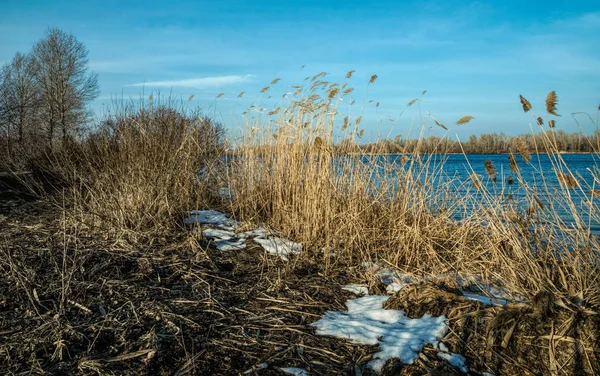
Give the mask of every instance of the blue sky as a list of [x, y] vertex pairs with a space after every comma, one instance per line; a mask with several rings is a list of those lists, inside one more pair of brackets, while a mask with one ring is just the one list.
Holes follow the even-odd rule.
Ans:
[[[193, 93], [193, 103], [232, 128], [239, 126], [241, 113], [250, 105], [275, 106], [292, 85], [302, 85], [304, 77], [325, 71], [330, 81], [342, 82], [347, 71], [357, 70], [350, 84], [357, 89], [351, 94], [360, 106], [353, 111], [355, 116], [364, 103], [363, 123], [367, 135], [406, 136], [409, 129], [418, 127], [418, 109], [405, 104], [427, 89], [421, 109], [450, 127], [449, 134], [465, 138], [470, 134], [499, 132], [518, 134], [530, 131], [531, 116], [522, 112], [518, 99], [520, 93], [531, 101], [538, 115], [542, 115], [545, 96], [551, 90], [556, 90], [560, 100], [557, 127], [566, 131], [580, 130], [570, 114], [579, 111], [587, 111], [595, 118], [600, 99], [600, 8], [595, 1], [545, 2], [375, 1], [201, 1], [56, 1], [1, 0], [0, 5], [0, 64], [8, 62], [17, 51], [26, 52], [44, 33], [47, 27], [57, 27], [72, 33], [88, 47], [91, 69], [98, 74], [102, 93], [92, 106], [98, 113], [116, 97], [139, 98], [156, 91], [186, 100]], [[475, 120], [465, 126], [452, 125], [463, 115], [475, 116]], [[266, 96], [259, 91], [275, 78], [282, 78]], [[582, 119], [583, 132], [591, 133], [596, 125]], [[378, 80], [366, 90], [369, 76], [378, 74]], [[242, 99], [236, 98], [240, 91], [247, 92]], [[431, 129], [434, 134], [442, 134], [440, 129]]]

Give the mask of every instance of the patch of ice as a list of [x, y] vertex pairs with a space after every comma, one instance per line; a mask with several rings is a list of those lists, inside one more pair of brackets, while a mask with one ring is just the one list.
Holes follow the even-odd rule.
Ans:
[[253, 230], [237, 234], [239, 235], [237, 236], [246, 238], [250, 237], [256, 237], [267, 238], [267, 237], [272, 235], [272, 233], [268, 230], [262, 227], [259, 227]]
[[419, 319], [406, 318], [402, 311], [382, 309], [382, 306], [389, 297], [385, 296], [368, 296], [346, 301], [348, 312], [327, 312], [323, 318], [311, 325], [317, 327], [316, 333], [320, 335], [327, 335], [350, 340], [354, 343], [372, 345], [379, 344], [380, 350], [367, 365], [378, 373], [389, 358], [399, 358], [403, 363], [410, 364], [416, 359], [426, 343], [430, 343], [435, 346], [447, 332], [446, 320], [445, 316], [434, 317], [426, 315]]
[[342, 289], [350, 292], [360, 296], [363, 295], [369, 295], [368, 287], [364, 285], [356, 284], [347, 284], [342, 287]]
[[464, 297], [470, 300], [477, 301], [491, 306], [493, 305], [500, 306], [508, 304], [508, 300], [494, 297], [490, 297], [474, 293], [468, 292], [463, 291], [463, 293]]
[[266, 363], [261, 363], [245, 371], [244, 374], [250, 374], [255, 372], [256, 371], [268, 368], [270, 364]]
[[258, 243], [268, 252], [273, 255], [279, 255], [283, 260], [287, 261], [290, 254], [296, 254], [300, 252], [302, 248], [302, 244], [293, 242], [287, 239], [275, 237], [269, 238], [255, 238], [254, 241]]
[[219, 229], [207, 228], [209, 229], [204, 229], [202, 232], [205, 237], [223, 239], [227, 240], [232, 238], [236, 236], [235, 232]]
[[214, 242], [215, 247], [219, 250], [224, 251], [241, 250], [246, 248], [245, 240], [243, 239], [237, 241], [233, 241], [226, 239], [222, 239]]
[[437, 356], [441, 359], [448, 361], [448, 363], [454, 367], [458, 368], [461, 372], [466, 373], [468, 373], [469, 369], [466, 365], [466, 360], [462, 355], [458, 354], [443, 352], [439, 352], [438, 351]]
[[284, 368], [280, 368], [281, 371], [285, 373], [297, 376], [309, 376], [309, 372], [301, 368], [290, 367], [286, 367]]
[[194, 210], [189, 212], [190, 216], [184, 220], [186, 224], [197, 224], [195, 223], [203, 224], [214, 225], [224, 229], [234, 231], [238, 224], [237, 221], [233, 220], [229, 218], [224, 214], [218, 211], [214, 210]]

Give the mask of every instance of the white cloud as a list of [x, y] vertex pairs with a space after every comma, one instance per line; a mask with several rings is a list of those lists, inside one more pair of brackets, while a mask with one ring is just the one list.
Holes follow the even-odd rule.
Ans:
[[130, 86], [139, 87], [143, 86], [148, 87], [186, 87], [199, 89], [204, 88], [211, 88], [232, 85], [249, 81], [255, 76], [251, 75], [239, 76], [235, 75], [230, 75], [226, 76], [219, 76], [196, 78], [191, 78], [179, 80], [153, 81], [131, 84], [125, 86]]

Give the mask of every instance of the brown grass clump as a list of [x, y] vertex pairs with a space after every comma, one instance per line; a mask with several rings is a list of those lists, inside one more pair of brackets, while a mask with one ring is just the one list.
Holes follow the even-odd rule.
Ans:
[[556, 175], [558, 180], [560, 184], [570, 189], [577, 188], [579, 185], [578, 181], [572, 175], [565, 173], [558, 172]]
[[496, 306], [489, 306], [465, 298], [460, 291], [444, 286], [425, 283], [405, 287], [385, 302], [385, 308], [403, 310], [410, 318], [417, 318], [427, 313], [435, 316], [444, 315], [449, 319], [451, 329], [442, 342], [448, 346], [450, 351], [462, 354], [468, 359], [471, 368], [496, 374], [526, 374], [530, 375], [547, 374], [591, 375], [600, 373], [600, 355], [597, 351], [597, 346], [600, 340], [600, 319], [597, 315], [574, 302], [558, 302], [551, 293], [541, 292], [535, 295], [531, 302]]
[[209, 119], [201, 117], [196, 113], [187, 113], [155, 103], [151, 108], [142, 108], [126, 112], [102, 123], [97, 131], [89, 136], [83, 143], [47, 156], [44, 160], [36, 161], [36, 168], [50, 182], [64, 191], [64, 196], [72, 200], [77, 221], [83, 222], [90, 231], [99, 231], [125, 237], [129, 240], [134, 241], [174, 230], [177, 226], [177, 220], [185, 211], [205, 205], [209, 197], [218, 195], [212, 187], [203, 184], [214, 177], [208, 171], [200, 178], [199, 173], [223, 152], [220, 145], [223, 129]]
[[555, 116], [560, 116], [560, 115], [556, 113], [558, 100], [557, 96], [555, 91], [552, 91], [548, 93], [545, 103], [546, 103], [546, 110], [548, 114], [551, 114]]
[[469, 123], [470, 121], [474, 119], [474, 117], [472, 116], [465, 116], [461, 118], [456, 122], [457, 125], [461, 125]]

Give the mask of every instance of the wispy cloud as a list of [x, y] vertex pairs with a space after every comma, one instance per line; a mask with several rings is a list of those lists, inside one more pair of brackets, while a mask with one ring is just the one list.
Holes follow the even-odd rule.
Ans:
[[211, 88], [232, 85], [249, 81], [255, 76], [251, 75], [240, 76], [236, 75], [228, 75], [226, 76], [219, 76], [196, 78], [191, 78], [179, 80], [153, 81], [130, 84], [125, 86], [142, 87], [142, 86], [149, 87], [184, 87], [200, 89], [205, 88]]

